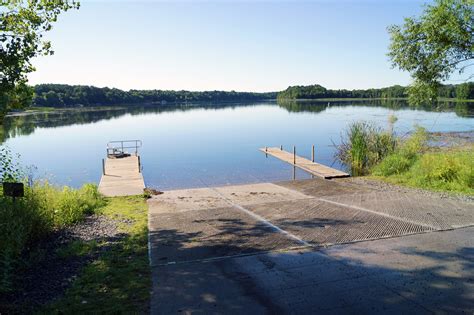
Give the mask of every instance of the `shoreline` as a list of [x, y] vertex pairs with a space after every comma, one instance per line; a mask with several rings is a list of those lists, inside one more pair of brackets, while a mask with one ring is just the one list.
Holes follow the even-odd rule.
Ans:
[[[274, 99], [250, 100], [234, 101], [206, 101], [188, 102], [144, 103], [134, 103], [111, 105], [100, 105], [98, 104], [90, 106], [79, 105], [67, 107], [50, 107], [33, 106], [20, 111], [8, 112], [5, 117], [17, 117], [42, 113], [50, 113], [74, 111], [89, 111], [110, 110], [122, 108], [145, 107], [159, 107], [188, 106], [190, 107], [202, 105], [216, 105], [249, 104], [259, 102], [267, 103], [290, 102], [355, 102], [378, 101], [408, 101], [408, 98], [328, 98], [306, 99], [295, 99], [278, 98]], [[474, 100], [462, 100], [454, 98], [440, 98], [436, 103], [463, 103], [474, 104]]]

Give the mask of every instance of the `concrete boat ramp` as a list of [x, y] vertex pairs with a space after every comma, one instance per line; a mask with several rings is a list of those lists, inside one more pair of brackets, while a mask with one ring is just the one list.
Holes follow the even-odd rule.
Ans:
[[[321, 179], [167, 191], [149, 199], [149, 250], [153, 282], [151, 314], [162, 314], [392, 314], [474, 313], [474, 202], [429, 195], [415, 191], [375, 188], [354, 183], [349, 179], [340, 178], [332, 180]], [[142, 142], [131, 140], [135, 155], [124, 154], [128, 141], [115, 141], [108, 150], [98, 191], [107, 196], [140, 195], [145, 187], [137, 148]], [[336, 178], [349, 175], [276, 148], [266, 148], [262, 151], [322, 178]]]
[[149, 200], [149, 225], [150, 255], [153, 277], [153, 289], [151, 310], [153, 314], [330, 314], [350, 313], [357, 314], [404, 313], [422, 314], [443, 313], [473, 313], [474, 306], [474, 206], [472, 202], [433, 196], [410, 191], [385, 191], [354, 184], [346, 179], [332, 180], [313, 179], [301, 181], [167, 191]]

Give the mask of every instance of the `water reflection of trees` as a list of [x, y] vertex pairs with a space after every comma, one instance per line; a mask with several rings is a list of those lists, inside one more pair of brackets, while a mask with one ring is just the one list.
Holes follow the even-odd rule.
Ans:
[[406, 109], [417, 109], [432, 112], [454, 112], [461, 117], [474, 117], [474, 103], [464, 102], [459, 102], [441, 101], [435, 104], [424, 105], [420, 106], [410, 106], [406, 100], [385, 100], [380, 100], [310, 100], [278, 100], [278, 105], [290, 112], [312, 112], [316, 113], [321, 112], [330, 107], [362, 106], [377, 107], [382, 107], [395, 110]]
[[[155, 113], [197, 110], [215, 110], [223, 108], [231, 108], [247, 106], [258, 106], [266, 103], [237, 103], [213, 104], [202, 104], [161, 105], [145, 106], [86, 108], [74, 110], [61, 110], [49, 112], [41, 112], [8, 117], [5, 120], [3, 126], [0, 124], [0, 143], [9, 138], [33, 133], [37, 127], [50, 128], [81, 124], [87, 124], [117, 118], [127, 114], [132, 115]], [[440, 102], [435, 105], [429, 105], [418, 107], [410, 107], [406, 101], [402, 100], [355, 100], [343, 101], [325, 100], [317, 101], [313, 100], [303, 101], [287, 100], [289, 101], [278, 101], [278, 106], [284, 108], [290, 112], [311, 112], [316, 113], [324, 111], [329, 107], [362, 106], [384, 107], [396, 110], [401, 109], [421, 109], [426, 111], [449, 112], [454, 112], [461, 117], [474, 117], [474, 103], [448, 102]]]
[[4, 124], [0, 126], [0, 143], [4, 142], [5, 140], [19, 136], [32, 134], [36, 128], [40, 127], [45, 128], [52, 128], [73, 125], [87, 124], [117, 118], [127, 114], [132, 115], [138, 115], [142, 114], [196, 110], [202, 109], [209, 110], [216, 110], [222, 108], [232, 108], [246, 106], [257, 106], [257, 103], [240, 104], [234, 103], [228, 103], [224, 104], [192, 104], [170, 105], [131, 106], [127, 107], [109, 107], [72, 109], [61, 109], [49, 112], [22, 113], [18, 115], [8, 117], [4, 120]]

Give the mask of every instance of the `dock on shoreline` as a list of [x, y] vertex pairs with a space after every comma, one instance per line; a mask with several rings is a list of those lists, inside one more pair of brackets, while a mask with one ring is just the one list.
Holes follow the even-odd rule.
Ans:
[[144, 179], [140, 169], [139, 155], [120, 158], [105, 158], [103, 167], [104, 171], [99, 184], [99, 192], [107, 197], [123, 196], [138, 195], [143, 194], [143, 190], [145, 187]]
[[[141, 170], [141, 162], [138, 150], [142, 144], [141, 140], [121, 140], [117, 141], [111, 141], [107, 144], [106, 153], [106, 158], [102, 160], [102, 175], [98, 189], [100, 193], [107, 197], [126, 196], [138, 195], [143, 194], [145, 187], [144, 179]], [[132, 150], [133, 153], [129, 153], [125, 150]]]
[[[270, 155], [301, 169], [309, 173], [322, 178], [327, 179], [335, 178], [350, 177], [349, 174], [333, 168], [320, 164], [299, 156], [297, 156], [295, 152], [291, 153], [284, 150], [280, 147], [266, 147], [259, 150], [266, 154]], [[314, 152], [313, 155], [314, 158]]]

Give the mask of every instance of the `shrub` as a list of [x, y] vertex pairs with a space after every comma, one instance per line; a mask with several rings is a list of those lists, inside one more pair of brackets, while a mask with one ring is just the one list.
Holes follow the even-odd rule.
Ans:
[[24, 177], [23, 172], [17, 160], [18, 160], [19, 156], [14, 157], [11, 151], [8, 147], [2, 146], [0, 149], [0, 182], [6, 182], [17, 181], [19, 178]]

